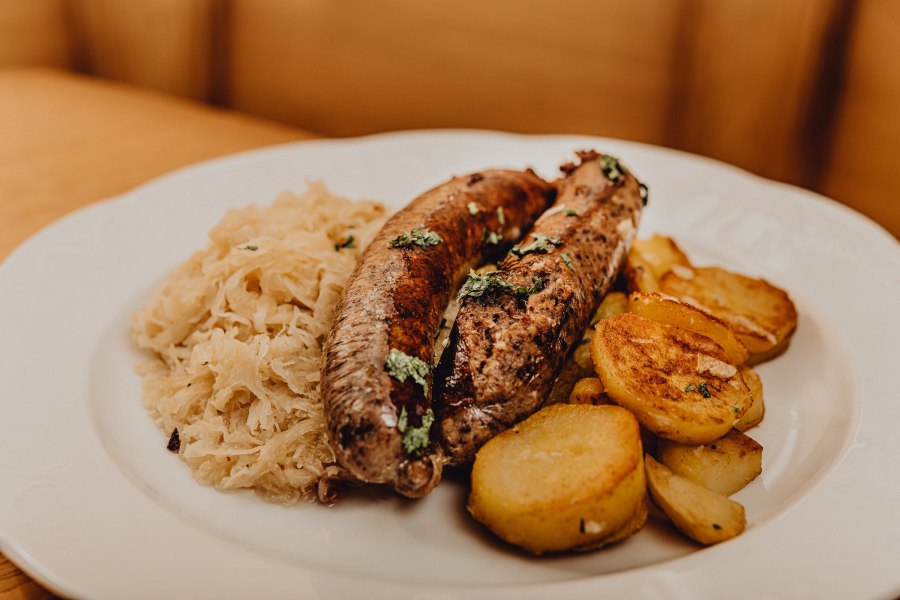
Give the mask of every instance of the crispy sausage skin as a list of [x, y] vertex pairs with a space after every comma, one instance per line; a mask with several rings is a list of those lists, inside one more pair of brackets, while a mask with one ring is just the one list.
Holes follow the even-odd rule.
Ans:
[[[465, 273], [483, 261], [501, 256], [534, 222], [552, 200], [553, 187], [530, 171], [491, 170], [453, 179], [424, 193], [389, 220], [364, 253], [339, 300], [334, 322], [323, 351], [322, 393], [327, 431], [338, 462], [362, 482], [392, 484], [397, 491], [409, 497], [422, 497], [439, 481], [444, 461], [440, 447], [433, 442], [434, 430], [428, 431], [431, 408], [431, 354], [436, 332], [449, 299]], [[392, 349], [428, 364], [426, 381], [402, 380], [386, 365]], [[417, 229], [423, 243], [397, 244], [396, 239]], [[417, 442], [404, 446], [405, 435], [418, 434]]]
[[435, 372], [435, 410], [441, 441], [450, 465], [470, 463], [481, 444], [539, 409], [572, 347], [578, 343], [602, 297], [606, 294], [625, 258], [635, 234], [647, 190], [614, 159], [590, 151], [577, 153], [582, 164], [562, 166], [566, 176], [558, 182], [557, 200], [519, 245], [518, 254], [509, 253], [495, 276], [518, 287], [520, 293], [501, 287], [477, 297], [465, 298], [450, 335], [450, 345], [443, 354]]

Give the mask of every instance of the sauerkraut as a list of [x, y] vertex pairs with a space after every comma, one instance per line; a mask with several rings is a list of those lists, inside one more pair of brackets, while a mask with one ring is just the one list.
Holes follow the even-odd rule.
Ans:
[[384, 222], [385, 208], [376, 202], [350, 200], [334, 196], [321, 183], [313, 183], [303, 195], [284, 194], [270, 206], [230, 210], [209, 234], [209, 244], [171, 272], [143, 309], [133, 314], [133, 338], [139, 347], [153, 352], [153, 359], [139, 367], [144, 405], [174, 447], [197, 481], [224, 491], [248, 487], [271, 501], [288, 504], [303, 498], [328, 497], [329, 483], [343, 475], [326, 440], [320, 392], [321, 347], [333, 321], [334, 306], [363, 249]]

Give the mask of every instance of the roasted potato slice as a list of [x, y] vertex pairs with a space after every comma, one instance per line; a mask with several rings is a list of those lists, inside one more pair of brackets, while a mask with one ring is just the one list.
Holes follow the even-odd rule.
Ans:
[[734, 427], [740, 431], [746, 431], [759, 424], [763, 419], [765, 412], [765, 407], [763, 393], [763, 385], [760, 376], [753, 368], [746, 365], [743, 365], [738, 368], [751, 394], [752, 399], [752, 403], [748, 410], [737, 422]]
[[647, 454], [645, 460], [646, 476], [652, 498], [680, 531], [692, 539], [704, 545], [710, 545], [730, 539], [741, 533], [746, 527], [745, 511], [742, 505], [674, 473]]
[[772, 358], [785, 351], [796, 328], [798, 319], [796, 309], [786, 292], [762, 279], [754, 279], [715, 267], [697, 268], [680, 267], [665, 274], [659, 281], [659, 291], [693, 305], [729, 324], [750, 353], [748, 364], [756, 364]]
[[524, 421], [491, 439], [477, 453], [472, 471], [468, 511], [503, 540], [536, 554], [573, 549], [582, 550], [599, 547], [640, 529], [646, 520], [646, 485], [638, 423], [629, 412], [617, 406], [602, 406], [555, 404], [544, 408]]
[[589, 345], [591, 336], [586, 336], [572, 354], [572, 358], [582, 373], [587, 373], [581, 376], [583, 377], [588, 376], [593, 373], [593, 365], [590, 353], [590, 349]]
[[733, 330], [726, 322], [682, 301], [656, 293], [646, 294], [634, 293], [629, 297], [628, 308], [629, 312], [657, 321], [690, 330], [710, 338], [722, 347], [728, 357], [731, 364], [740, 365], [747, 360], [749, 353], [744, 345], [737, 337]]
[[744, 487], [759, 475], [762, 469], [762, 446], [750, 437], [737, 430], [733, 430], [725, 436], [713, 442], [702, 445], [686, 445], [666, 440], [660, 440], [657, 447], [657, 458], [675, 474], [686, 478], [712, 491], [729, 497]]
[[648, 262], [639, 254], [634, 251], [633, 246], [621, 271], [620, 277], [625, 289], [630, 292], [650, 293], [659, 291], [659, 281]]
[[564, 364], [548, 395], [546, 404], [553, 404], [561, 402], [571, 402], [570, 398], [576, 384], [579, 380], [594, 376], [594, 371], [588, 344], [593, 333], [593, 326], [599, 321], [627, 311], [628, 298], [623, 292], [611, 292], [605, 296], [592, 319], [590, 326], [585, 332], [579, 345]]
[[570, 397], [577, 383], [581, 380], [595, 375], [590, 358], [589, 344], [585, 343], [576, 349], [575, 353], [565, 362], [550, 391], [545, 402], [546, 405], [560, 403], [570, 402]]
[[599, 378], [595, 377], [587, 377], [577, 381], [569, 397], [569, 404], [588, 404], [592, 405], [607, 404], [612, 404], [612, 402], [606, 394]]
[[691, 263], [686, 255], [673, 239], [659, 234], [655, 234], [648, 238], [635, 240], [632, 245], [632, 251], [640, 256], [650, 267], [656, 277], [660, 278], [676, 265], [690, 267]]
[[707, 337], [687, 330], [632, 314], [621, 314], [598, 323], [591, 342], [591, 353], [595, 369], [608, 395], [618, 404], [633, 412], [640, 423], [660, 437], [687, 444], [700, 444], [710, 442], [728, 433], [751, 405], [752, 400], [747, 386], [720, 346]]
[[691, 265], [687, 257], [672, 239], [661, 235], [655, 235], [649, 238], [635, 240], [632, 245], [626, 263], [623, 268], [623, 278], [629, 291], [635, 291], [647, 293], [658, 291], [660, 278], [675, 266], [681, 266], [690, 267]]
[[551, 404], [568, 402], [577, 382], [585, 378], [594, 376], [593, 364], [590, 355], [589, 341], [592, 330], [588, 330], [580, 344], [564, 364], [549, 393], [545, 404]]
[[600, 321], [628, 311], [628, 297], [622, 292], [610, 292], [604, 297], [591, 322], [592, 326]]

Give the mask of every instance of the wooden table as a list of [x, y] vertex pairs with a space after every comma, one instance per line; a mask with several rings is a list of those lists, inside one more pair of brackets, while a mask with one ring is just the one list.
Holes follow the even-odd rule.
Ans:
[[[232, 112], [213, 109], [165, 95], [57, 71], [33, 70], [0, 70], [0, 182], [0, 261], [37, 230], [81, 206], [128, 190], [168, 171], [208, 158], [257, 147], [315, 137], [311, 133]], [[0, 600], [55, 598], [0, 554]]]

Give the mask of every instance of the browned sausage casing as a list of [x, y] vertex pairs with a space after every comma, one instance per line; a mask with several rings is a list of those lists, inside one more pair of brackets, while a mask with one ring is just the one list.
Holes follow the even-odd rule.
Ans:
[[609, 169], [609, 159], [594, 152], [581, 152], [581, 166], [564, 166], [567, 176], [558, 183], [557, 203], [536, 222], [534, 229], [523, 239], [522, 247], [535, 240], [535, 233], [543, 234], [561, 243], [548, 245], [549, 251], [507, 256], [497, 276], [522, 288], [533, 287], [537, 276], [545, 288], [526, 297], [505, 291], [495, 291], [476, 298], [465, 298], [450, 336], [450, 345], [443, 354], [435, 373], [435, 412], [442, 443], [450, 464], [467, 464], [485, 441], [531, 414], [541, 406], [573, 345], [578, 343], [602, 297], [606, 294], [625, 258], [637, 228], [642, 206], [643, 187], [631, 174]]
[[[328, 435], [338, 461], [355, 477], [367, 483], [390, 483], [401, 493], [412, 498], [427, 494], [440, 479], [444, 456], [437, 444], [431, 442], [427, 448], [407, 454], [397, 422], [404, 407], [409, 427], [419, 427], [430, 406], [430, 373], [427, 392], [410, 378], [403, 383], [386, 371], [386, 360], [392, 348], [430, 364], [433, 342], [448, 301], [464, 275], [483, 260], [500, 255], [529, 228], [552, 200], [552, 186], [530, 171], [492, 170], [454, 179], [419, 196], [387, 222], [362, 256], [338, 303], [335, 320], [324, 348], [322, 394]], [[391, 240], [422, 226], [438, 234], [443, 241], [433, 246], [392, 247]]]

